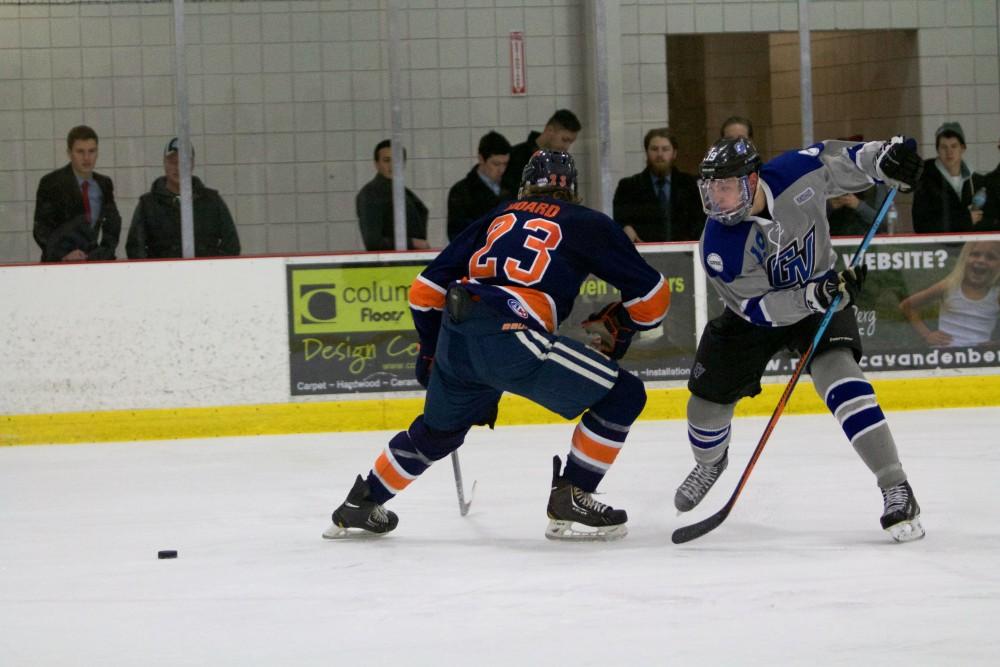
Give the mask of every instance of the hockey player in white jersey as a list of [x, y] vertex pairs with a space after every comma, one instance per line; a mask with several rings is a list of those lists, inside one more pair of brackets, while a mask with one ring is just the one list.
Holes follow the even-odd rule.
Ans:
[[790, 151], [763, 165], [754, 145], [747, 138], [721, 139], [710, 148], [700, 166], [700, 190], [708, 221], [700, 241], [701, 258], [710, 281], [726, 305], [724, 313], [708, 323], [701, 338], [688, 385], [691, 395], [687, 408], [689, 439], [697, 464], [675, 493], [675, 506], [680, 512], [693, 509], [727, 468], [734, 405], [743, 397], [761, 393], [760, 379], [770, 358], [785, 347], [803, 354], [817, 331], [821, 318], [838, 293], [843, 295], [808, 367], [816, 389], [863, 461], [875, 475], [884, 503], [881, 525], [898, 542], [923, 537], [919, 507], [899, 459], [895, 443], [873, 389], [857, 364], [863, 352], [852, 305], [866, 277], [866, 265], [837, 272], [825, 206], [827, 198], [863, 190], [876, 181], [905, 189], [915, 186], [923, 166], [912, 141], [896, 136], [891, 141], [860, 143], [827, 140], [798, 151]]

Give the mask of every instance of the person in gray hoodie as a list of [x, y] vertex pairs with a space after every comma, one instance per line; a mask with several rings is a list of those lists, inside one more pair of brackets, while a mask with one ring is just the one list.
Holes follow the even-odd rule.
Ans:
[[[175, 136], [165, 147], [163, 161], [165, 175], [154, 180], [150, 191], [141, 196], [134, 213], [126, 242], [126, 252], [129, 259], [160, 258], [179, 258], [183, 257], [180, 214], [180, 190], [179, 141]], [[236, 256], [240, 254], [240, 243], [232, 216], [218, 191], [207, 187], [196, 177], [192, 177], [192, 190], [195, 257]], [[194, 164], [194, 151], [192, 147], [192, 169]]]

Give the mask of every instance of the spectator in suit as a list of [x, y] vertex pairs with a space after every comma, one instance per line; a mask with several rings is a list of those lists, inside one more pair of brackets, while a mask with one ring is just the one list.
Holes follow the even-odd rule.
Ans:
[[[391, 143], [389, 139], [378, 142], [373, 154], [376, 176], [361, 189], [356, 197], [356, 210], [365, 249], [369, 251], [394, 250], [394, 213], [392, 191], [392, 171], [393, 167]], [[429, 249], [427, 239], [428, 210], [424, 203], [407, 187], [405, 193], [407, 249]], [[406, 157], [404, 148], [404, 162]]]
[[[156, 258], [183, 258], [180, 207], [180, 190], [179, 139], [175, 137], [166, 144], [163, 158], [164, 174], [153, 182], [151, 189], [140, 198], [134, 213], [126, 243], [126, 251], [129, 259]], [[240, 243], [233, 219], [229, 210], [218, 191], [205, 186], [199, 178], [192, 177], [192, 198], [195, 257], [235, 256], [240, 254]], [[191, 165], [194, 169], [194, 150], [192, 146], [191, 153]]]
[[551, 116], [541, 132], [532, 131], [525, 142], [516, 145], [512, 148], [509, 162], [502, 180], [503, 187], [516, 194], [520, 185], [522, 173], [531, 156], [539, 149], [558, 152], [568, 152], [575, 141], [582, 127], [580, 121], [572, 111], [565, 109], [559, 109]]
[[914, 191], [912, 214], [914, 231], [918, 233], [966, 232], [979, 231], [978, 224], [983, 218], [983, 210], [972, 210], [972, 195], [984, 184], [982, 175], [973, 173], [963, 159], [966, 148], [964, 131], [958, 122], [945, 122], [936, 130], [937, 158], [926, 160], [923, 174]]
[[705, 218], [695, 177], [679, 171], [674, 165], [677, 155], [677, 141], [668, 127], [649, 130], [645, 136], [646, 168], [639, 173], [621, 180], [616, 189], [613, 201], [613, 216], [633, 242], [682, 241], [698, 240], [705, 225]]
[[448, 240], [452, 240], [471, 223], [477, 220], [505, 200], [514, 198], [517, 194], [504, 188], [501, 182], [510, 158], [511, 146], [504, 136], [492, 130], [482, 137], [479, 143], [477, 163], [464, 178], [451, 187], [448, 197], [447, 230]]
[[80, 125], [71, 129], [67, 137], [67, 152], [70, 163], [46, 175], [40, 180], [36, 196], [33, 235], [42, 252], [41, 262], [99, 260], [114, 260], [121, 229], [121, 218], [115, 202], [113, 183], [110, 178], [94, 171], [98, 157], [98, 136], [92, 128]]
[[753, 139], [753, 127], [752, 122], [748, 118], [740, 116], [729, 116], [723, 123], [720, 129], [719, 137], [724, 138], [735, 139], [740, 138]]

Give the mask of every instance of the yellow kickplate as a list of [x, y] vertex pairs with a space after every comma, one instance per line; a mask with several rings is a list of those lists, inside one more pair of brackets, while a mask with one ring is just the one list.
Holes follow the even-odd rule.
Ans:
[[[0, 416], [0, 445], [59, 444], [349, 431], [396, 430], [405, 428], [422, 409], [423, 398], [311, 402], [201, 408], [157, 409]], [[1000, 406], [1000, 375], [878, 380], [873, 383], [881, 405], [885, 411], [964, 407]], [[536, 424], [565, 422], [561, 417], [521, 397], [505, 395], [501, 402], [499, 425]], [[688, 393], [685, 388], [648, 389], [648, 401], [640, 420], [684, 419]], [[786, 385], [768, 384], [759, 396], [741, 401], [737, 408], [736, 416], [770, 416]], [[785, 411], [789, 414], [823, 413], [827, 409], [808, 382], [803, 382], [795, 391]]]

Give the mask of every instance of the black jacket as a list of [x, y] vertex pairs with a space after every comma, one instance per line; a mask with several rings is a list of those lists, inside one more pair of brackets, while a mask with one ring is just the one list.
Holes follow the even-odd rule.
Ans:
[[520, 188], [521, 177], [524, 169], [534, 152], [539, 150], [537, 139], [541, 133], [537, 131], [532, 131], [525, 142], [513, 146], [507, 168], [501, 182], [502, 187], [516, 196]]
[[[365, 247], [367, 251], [394, 250], [394, 214], [392, 198], [392, 180], [376, 174], [374, 178], [361, 189], [356, 197], [356, 210]], [[407, 248], [412, 248], [411, 238], [427, 239], [427, 231], [428, 209], [412, 191], [406, 188], [405, 192]]]
[[970, 178], [963, 182], [962, 195], [960, 199], [936, 166], [936, 159], [932, 158], [925, 161], [923, 174], [915, 189], [912, 206], [912, 215], [914, 231], [920, 233], [967, 232], [982, 230], [979, 226], [973, 226], [968, 208], [975, 190], [983, 185], [983, 177], [979, 174], [973, 173]]
[[699, 240], [706, 220], [702, 207], [696, 179], [692, 176], [672, 168], [670, 176], [670, 205], [669, 230], [662, 215], [648, 167], [641, 172], [620, 180], [615, 192], [613, 202], [613, 217], [622, 227], [632, 226], [643, 242]]
[[501, 186], [500, 196], [495, 195], [491, 189], [483, 182], [478, 173], [478, 166], [475, 166], [463, 179], [453, 185], [449, 191], [447, 209], [447, 234], [450, 242], [461, 232], [472, 223], [491, 211], [503, 201], [513, 199], [512, 193]]
[[59, 261], [66, 255], [76, 249], [86, 252], [88, 260], [114, 260], [121, 229], [121, 218], [115, 203], [113, 181], [108, 177], [94, 172], [93, 177], [102, 191], [101, 217], [91, 226], [85, 222], [82, 192], [71, 166], [67, 165], [46, 175], [39, 181], [34, 217], [33, 236], [42, 251], [41, 262]]
[[978, 231], [1000, 231], [1000, 165], [995, 169], [984, 177], [984, 184], [986, 188], [987, 199], [984, 209], [984, 216], [980, 224], [975, 227]]
[[[126, 243], [126, 254], [131, 259], [154, 258], [179, 258], [183, 256], [181, 232], [180, 197], [166, 188], [166, 177], [159, 177], [153, 183], [150, 191], [141, 196], [134, 212]], [[241, 247], [233, 219], [218, 191], [208, 188], [196, 177], [192, 177], [192, 197], [195, 256], [202, 257], [235, 256], [240, 254]]]

